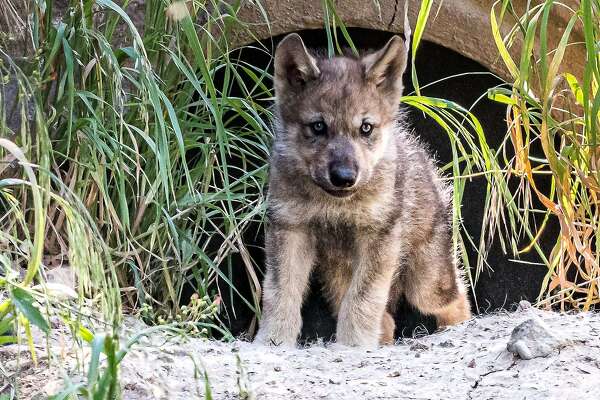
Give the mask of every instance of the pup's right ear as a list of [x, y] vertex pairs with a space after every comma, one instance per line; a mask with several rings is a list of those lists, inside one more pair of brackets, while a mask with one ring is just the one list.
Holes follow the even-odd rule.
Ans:
[[280, 93], [287, 88], [300, 89], [310, 81], [319, 77], [320, 72], [317, 66], [316, 60], [308, 52], [300, 36], [296, 32], [286, 36], [280, 43], [277, 48], [275, 53], [274, 76], [275, 90]]

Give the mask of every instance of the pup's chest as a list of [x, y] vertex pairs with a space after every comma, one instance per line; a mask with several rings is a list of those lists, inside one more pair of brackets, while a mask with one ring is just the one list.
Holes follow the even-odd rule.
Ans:
[[367, 230], [376, 230], [388, 222], [390, 217], [395, 211], [389, 198], [380, 197], [347, 202], [333, 201], [304, 201], [296, 199], [284, 201], [272, 201], [270, 207], [273, 214], [282, 220], [292, 225], [301, 225], [312, 224], [319, 227], [323, 231], [336, 236], [349, 235], [354, 231]]
[[341, 222], [333, 223], [325, 221], [314, 221], [310, 224], [310, 228], [316, 240], [317, 252], [317, 257], [322, 267], [326, 267], [330, 264], [334, 264], [339, 265], [343, 264], [352, 265], [357, 252], [357, 240], [360, 240], [360, 228], [351, 224]]

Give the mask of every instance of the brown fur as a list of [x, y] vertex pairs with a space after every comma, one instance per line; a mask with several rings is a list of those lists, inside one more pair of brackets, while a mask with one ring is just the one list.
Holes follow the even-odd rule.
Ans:
[[[309, 54], [298, 35], [291, 34], [282, 41], [275, 55], [276, 135], [272, 151], [268, 197], [268, 222], [266, 238], [267, 270], [264, 287], [263, 310], [257, 342], [294, 345], [302, 325], [300, 310], [313, 269], [319, 276], [337, 322], [336, 340], [342, 344], [367, 346], [393, 342], [394, 322], [392, 316], [395, 305], [402, 294], [418, 309], [437, 318], [439, 325], [454, 324], [469, 318], [470, 314], [465, 287], [458, 269], [451, 237], [451, 191], [440, 181], [436, 168], [427, 153], [399, 122], [398, 103], [402, 90], [401, 78], [406, 65], [406, 49], [401, 39], [394, 36], [382, 50], [360, 58], [340, 57], [326, 59]], [[349, 188], [334, 185], [334, 176], [340, 168], [354, 172], [355, 181]], [[317, 133], [309, 124], [321, 120], [327, 127], [326, 134]], [[360, 131], [363, 123], [370, 123], [374, 130], [368, 137]]]

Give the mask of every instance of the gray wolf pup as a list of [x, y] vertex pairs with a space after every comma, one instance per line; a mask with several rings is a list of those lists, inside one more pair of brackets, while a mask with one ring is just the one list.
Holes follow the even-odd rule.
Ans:
[[402, 39], [396, 35], [380, 50], [360, 58], [346, 57], [323, 58], [309, 52], [298, 34], [290, 34], [279, 45], [275, 54], [275, 136], [271, 157], [267, 204], [266, 263], [262, 316], [256, 342], [277, 345], [295, 345], [302, 323], [301, 308], [312, 271], [317, 273], [334, 315], [337, 319], [336, 342], [347, 345], [370, 346], [393, 342], [395, 325], [392, 316], [395, 305], [402, 295], [421, 312], [435, 316], [439, 326], [454, 324], [470, 318], [471, 314], [464, 283], [458, 269], [451, 233], [451, 193], [441, 180], [429, 155], [402, 125], [399, 102], [402, 92], [402, 77], [407, 61], [407, 50]]

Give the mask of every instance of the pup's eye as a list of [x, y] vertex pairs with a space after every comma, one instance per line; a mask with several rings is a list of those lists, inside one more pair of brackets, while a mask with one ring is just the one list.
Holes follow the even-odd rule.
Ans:
[[327, 128], [326, 124], [322, 121], [317, 121], [310, 124], [311, 129], [315, 135], [323, 135], [327, 132]]
[[373, 125], [369, 124], [371, 123], [363, 122], [360, 129], [362, 135], [368, 136], [372, 133], [373, 129]]

